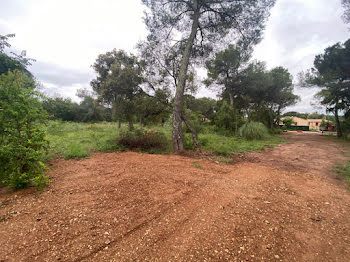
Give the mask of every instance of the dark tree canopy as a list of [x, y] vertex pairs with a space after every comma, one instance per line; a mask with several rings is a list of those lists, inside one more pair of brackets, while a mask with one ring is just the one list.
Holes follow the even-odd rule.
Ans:
[[342, 5], [344, 9], [343, 19], [346, 23], [350, 23], [350, 0], [342, 0]]
[[142, 88], [140, 86], [143, 81], [142, 74], [143, 68], [143, 64], [139, 61], [137, 57], [131, 54], [130, 55], [123, 51], [114, 49], [110, 52], [99, 55], [93, 67], [97, 74], [97, 78], [91, 81], [91, 85], [93, 89], [98, 95], [100, 101], [112, 105], [114, 116], [120, 120], [124, 117], [129, 123], [129, 128], [133, 129], [133, 122], [132, 118], [135, 112], [135, 106], [134, 102], [136, 95], [143, 92]]
[[15, 37], [15, 34], [10, 34], [6, 35], [0, 35], [0, 75], [8, 73], [8, 71], [13, 71], [17, 70], [22, 72], [28, 75], [28, 76], [32, 76], [30, 72], [28, 71], [27, 67], [30, 66], [32, 61], [36, 61], [34, 59], [28, 58], [26, 56], [26, 51], [22, 51], [20, 55], [11, 52], [9, 56], [9, 54], [5, 53], [5, 48], [8, 48], [12, 46], [9, 43], [9, 38]]
[[337, 126], [338, 137], [342, 136], [342, 132], [338, 113], [340, 110], [344, 110], [346, 114], [350, 111], [350, 70], [349, 72], [350, 64], [350, 39], [343, 44], [338, 43], [325, 49], [324, 53], [316, 56], [314, 62], [314, 67], [305, 74], [301, 76], [301, 82], [307, 86], [317, 86], [322, 89], [316, 94], [322, 105], [326, 106], [328, 111], [334, 112]]
[[297, 101], [298, 97], [293, 94], [293, 84], [292, 77], [288, 70], [282, 67], [277, 67], [268, 72], [265, 63], [257, 61], [249, 62], [251, 55], [251, 50], [247, 50], [239, 46], [230, 45], [227, 49], [216, 54], [215, 58], [207, 62], [208, 78], [204, 81], [208, 85], [216, 85], [221, 86], [221, 97], [230, 102], [231, 107], [240, 110], [245, 110], [250, 121], [251, 119], [251, 111], [255, 111], [257, 119], [260, 122], [264, 111], [268, 112], [268, 121], [272, 129], [274, 122], [279, 123], [281, 110]]

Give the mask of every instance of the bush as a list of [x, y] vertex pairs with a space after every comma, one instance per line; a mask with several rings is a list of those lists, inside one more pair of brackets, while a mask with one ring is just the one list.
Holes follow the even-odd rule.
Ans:
[[42, 161], [44, 152], [46, 151], [48, 144], [45, 138], [45, 132], [42, 127], [46, 120], [46, 114], [42, 107], [40, 100], [39, 101], [40, 94], [35, 91], [35, 82], [28, 76], [18, 71], [0, 75], [0, 169], [0, 184], [6, 185], [18, 189], [30, 186], [35, 186], [40, 189], [49, 182], [48, 178], [44, 175], [45, 166]]
[[151, 152], [157, 152], [161, 151], [161, 152], [166, 150], [168, 146], [168, 141], [164, 133], [154, 130], [145, 130], [141, 128], [138, 128], [133, 130], [125, 130], [121, 131], [120, 135], [117, 141], [119, 145], [120, 145], [128, 149], [135, 150], [139, 150]]
[[248, 140], [261, 140], [266, 138], [269, 136], [268, 131], [268, 129], [262, 123], [256, 122], [250, 122], [245, 124], [239, 129], [239, 133], [241, 137], [243, 137]]
[[279, 128], [275, 128], [277, 129], [272, 129], [271, 132], [273, 134], [279, 135], [283, 133], [283, 130]]

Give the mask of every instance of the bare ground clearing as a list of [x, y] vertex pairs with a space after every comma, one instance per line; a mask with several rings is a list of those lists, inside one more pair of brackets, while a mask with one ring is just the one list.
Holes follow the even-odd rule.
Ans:
[[347, 149], [340, 144], [315, 134], [304, 134], [288, 133], [289, 142], [262, 153], [254, 153], [234, 158], [234, 165], [219, 164], [203, 159], [196, 159], [173, 155], [151, 155], [128, 152], [96, 154], [83, 160], [56, 160], [49, 174], [53, 182], [41, 195], [31, 189], [14, 192], [0, 191], [0, 261], [318, 261], [350, 261], [350, 193], [342, 182], [335, 179], [330, 169], [338, 161], [345, 160], [343, 154]]

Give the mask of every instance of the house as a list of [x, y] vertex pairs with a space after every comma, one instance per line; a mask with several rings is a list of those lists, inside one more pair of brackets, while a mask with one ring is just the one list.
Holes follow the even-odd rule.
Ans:
[[[321, 119], [305, 119], [297, 117], [290, 117], [292, 118], [294, 123], [292, 125], [293, 129], [296, 129], [300, 128], [300, 130], [306, 130], [304, 131], [311, 130], [320, 130], [320, 126], [323, 120]], [[326, 120], [326, 122], [330, 122], [328, 121]], [[283, 117], [282, 120], [284, 119]]]

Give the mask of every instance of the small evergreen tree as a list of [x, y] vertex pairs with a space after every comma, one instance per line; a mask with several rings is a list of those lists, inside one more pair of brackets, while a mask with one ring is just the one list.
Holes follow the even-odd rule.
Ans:
[[47, 142], [45, 139], [45, 133], [42, 127], [46, 119], [46, 113], [43, 109], [39, 99], [40, 95], [35, 89], [36, 86], [34, 80], [26, 74], [19, 71], [15, 71], [0, 75], [0, 173], [0, 184], [9, 186], [16, 189], [34, 186], [41, 188], [48, 183], [48, 179], [44, 174], [45, 166], [42, 161], [43, 152], [47, 147]]

